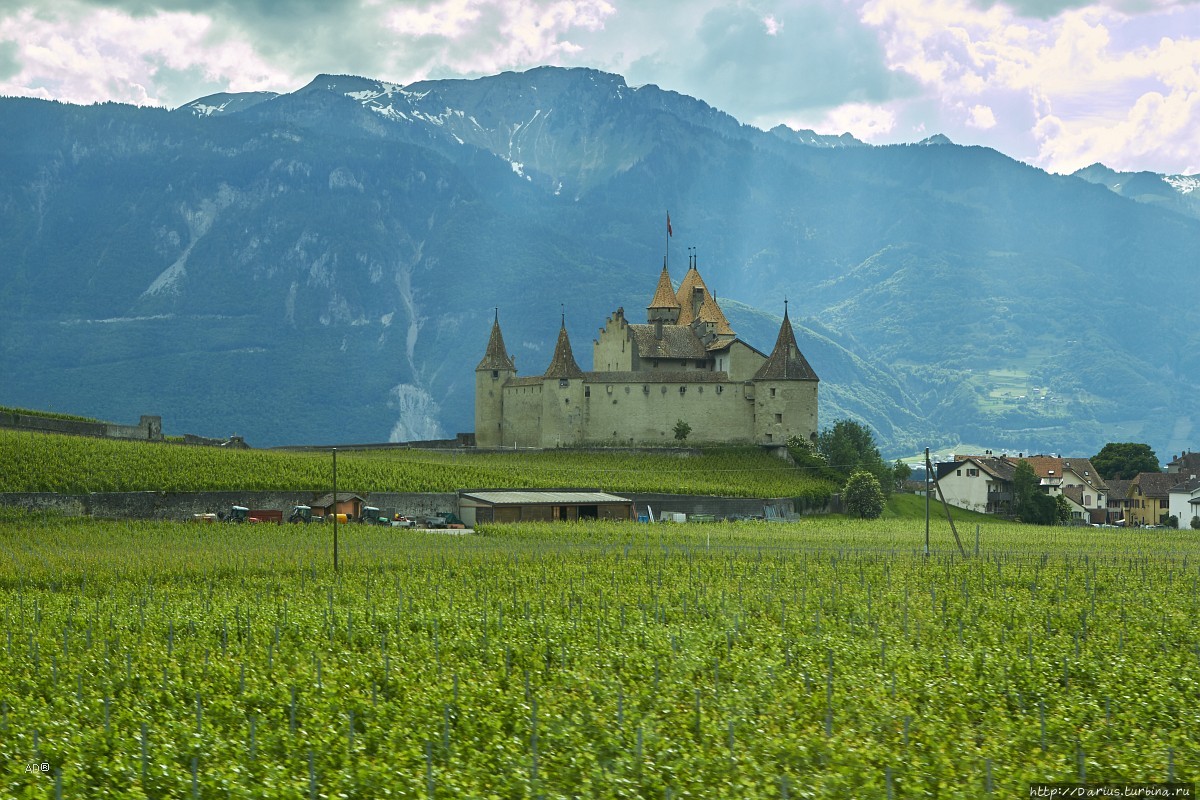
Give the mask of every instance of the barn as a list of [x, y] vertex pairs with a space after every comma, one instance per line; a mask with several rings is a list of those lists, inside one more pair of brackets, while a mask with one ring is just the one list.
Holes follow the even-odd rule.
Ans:
[[459, 490], [458, 495], [459, 516], [470, 528], [479, 523], [537, 521], [571, 521], [583, 519], [607, 519], [626, 520], [634, 518], [633, 504], [630, 499], [592, 489], [557, 489], [539, 490], [480, 489], [476, 490]]

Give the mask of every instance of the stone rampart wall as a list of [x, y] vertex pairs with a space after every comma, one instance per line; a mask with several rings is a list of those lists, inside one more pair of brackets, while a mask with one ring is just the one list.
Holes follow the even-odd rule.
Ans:
[[[35, 510], [51, 510], [70, 516], [89, 516], [110, 519], [190, 520], [193, 514], [226, 512], [235, 504], [254, 509], [271, 509], [283, 511], [285, 515], [297, 504], [309, 505], [318, 497], [328, 492], [103, 492], [75, 495], [52, 493], [0, 493], [0, 505]], [[457, 511], [457, 496], [452, 493], [407, 493], [377, 492], [360, 495], [371, 505], [380, 508], [381, 513], [430, 514]]]
[[[276, 509], [287, 513], [296, 504], [310, 504], [327, 491], [310, 492], [102, 492], [83, 494], [34, 493], [0, 493], [0, 506], [53, 511], [69, 516], [89, 516], [106, 519], [190, 520], [193, 514], [227, 512], [232, 505], [241, 505], [253, 509]], [[626, 493], [642, 515], [650, 505], [656, 520], [663, 511], [690, 514], [711, 514], [719, 518], [735, 515], [753, 516], [764, 515], [765, 505], [773, 505], [781, 513], [819, 513], [827, 509], [796, 509], [791, 498], [774, 500], [651, 493]], [[382, 514], [432, 515], [445, 512], [457, 512], [457, 495], [453, 493], [415, 493], [376, 492], [360, 494], [368, 505], [379, 507]]]
[[117, 439], [128, 439], [148, 441], [162, 441], [161, 418], [157, 416], [143, 415], [137, 425], [122, 425], [117, 423], [64, 419], [13, 412], [0, 412], [0, 428], [4, 428], [34, 432], [55, 433]]

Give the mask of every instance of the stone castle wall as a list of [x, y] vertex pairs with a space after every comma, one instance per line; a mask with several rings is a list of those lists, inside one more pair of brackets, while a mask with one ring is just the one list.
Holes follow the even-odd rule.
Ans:
[[681, 419], [691, 426], [690, 439], [705, 442], [746, 442], [753, 437], [753, 402], [747, 398], [747, 387], [743, 384], [721, 383], [647, 383], [591, 383], [589, 396], [583, 400], [586, 413], [584, 441], [630, 443], [673, 443], [675, 424]]
[[64, 419], [6, 411], [0, 413], [0, 428], [46, 433], [56, 433], [104, 438], [149, 441], [163, 441], [161, 417], [152, 415], [142, 415], [137, 425], [125, 425], [107, 422]]

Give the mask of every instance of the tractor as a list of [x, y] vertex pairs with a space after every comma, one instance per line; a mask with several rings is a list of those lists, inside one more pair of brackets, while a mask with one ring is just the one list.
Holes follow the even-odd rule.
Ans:
[[288, 518], [288, 523], [297, 523], [308, 524], [314, 521], [311, 507], [306, 505], [295, 505]]
[[237, 505], [233, 505], [228, 513], [219, 517], [224, 523], [235, 523], [239, 524], [248, 522], [249, 508]]

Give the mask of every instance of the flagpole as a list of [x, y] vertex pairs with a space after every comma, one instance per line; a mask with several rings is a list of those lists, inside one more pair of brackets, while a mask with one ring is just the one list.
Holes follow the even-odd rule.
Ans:
[[669, 242], [672, 235], [671, 225], [670, 221], [669, 210], [667, 210], [666, 217], [666, 224], [667, 234], [665, 238], [665, 244], [664, 267], [669, 268]]

